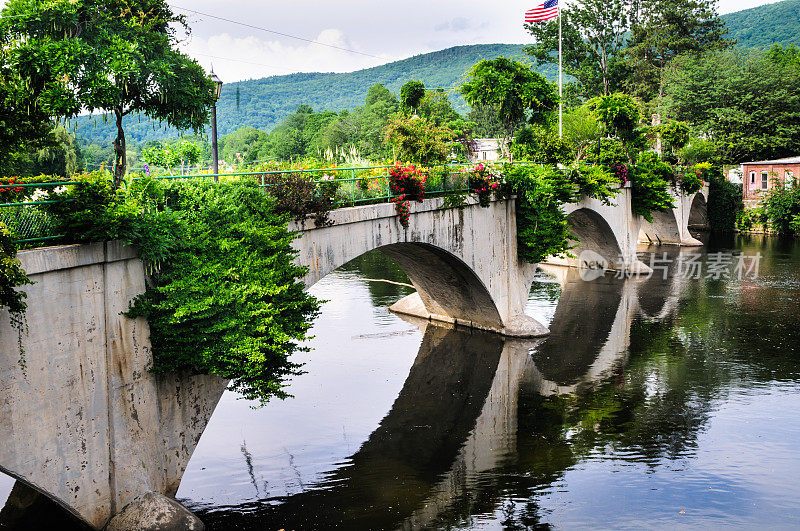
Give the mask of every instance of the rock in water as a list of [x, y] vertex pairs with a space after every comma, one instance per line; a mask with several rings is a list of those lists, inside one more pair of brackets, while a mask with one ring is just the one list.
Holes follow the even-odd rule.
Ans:
[[111, 519], [104, 529], [108, 531], [183, 531], [187, 530], [204, 531], [205, 527], [201, 520], [175, 500], [153, 492], [148, 492], [127, 505], [123, 510]]

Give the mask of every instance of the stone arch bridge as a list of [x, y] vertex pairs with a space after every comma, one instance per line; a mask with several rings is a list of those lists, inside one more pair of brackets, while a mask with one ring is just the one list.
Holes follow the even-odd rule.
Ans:
[[[130, 300], [144, 290], [144, 268], [133, 249], [113, 243], [63, 246], [20, 252], [22, 264], [35, 284], [24, 288], [28, 296], [28, 331], [20, 336], [10, 324], [7, 312], [0, 315], [0, 471], [17, 479], [21, 490], [47, 497], [93, 528], [99, 529], [124, 508], [150, 491], [169, 498], [177, 492], [184, 470], [228, 382], [216, 377], [182, 374], [159, 376], [149, 373], [151, 359], [147, 322], [122, 316]], [[399, 263], [418, 291], [397, 303], [392, 309], [426, 319], [470, 327], [517, 339], [545, 335], [548, 329], [523, 313], [536, 266], [518, 261], [514, 201], [495, 201], [487, 209], [471, 203], [461, 208], [442, 209], [442, 198], [412, 205], [409, 230], [400, 228], [391, 203], [333, 211], [331, 226], [317, 227], [309, 223], [297, 223], [299, 262], [310, 267], [304, 280], [309, 287], [339, 266], [368, 251], [378, 249]], [[640, 270], [635, 257], [635, 242], [643, 223], [630, 213], [630, 193], [623, 193], [615, 206], [600, 206], [587, 201], [572, 207], [571, 223], [580, 233], [582, 247], [603, 255], [624, 257], [613, 266]], [[673, 215], [680, 236], [689, 216]], [[612, 254], [603, 246], [616, 245]], [[684, 201], [691, 207], [695, 199]]]

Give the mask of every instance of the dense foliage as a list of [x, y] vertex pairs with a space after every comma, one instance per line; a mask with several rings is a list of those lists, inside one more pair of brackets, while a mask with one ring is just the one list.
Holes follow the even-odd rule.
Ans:
[[689, 122], [705, 137], [711, 141], [718, 162], [725, 163], [772, 159], [800, 154], [800, 91], [796, 90], [800, 83], [800, 50], [796, 47], [783, 48], [776, 46], [765, 52], [746, 53], [729, 51], [682, 57], [675, 60], [668, 71], [665, 90], [669, 111], [675, 118]]
[[792, 186], [785, 186], [779, 185], [775, 188], [765, 192], [759, 209], [763, 214], [763, 219], [768, 225], [769, 229], [783, 235], [798, 235], [797, 229], [800, 228], [800, 189], [795, 181]]
[[469, 78], [460, 88], [461, 93], [470, 105], [489, 106], [496, 109], [499, 122], [504, 125], [507, 138], [523, 123], [544, 124], [550, 119], [558, 104], [558, 97], [554, 86], [542, 76], [531, 69], [528, 65], [502, 57], [492, 60], [484, 60], [475, 64], [468, 73]]
[[31, 283], [25, 274], [16, 258], [17, 247], [14, 243], [14, 236], [4, 223], [0, 222], [0, 309], [5, 309], [11, 314], [12, 320], [18, 321], [26, 309], [25, 294], [17, 288]]
[[649, 222], [653, 221], [652, 212], [666, 212], [675, 206], [669, 190], [670, 185], [674, 182], [674, 175], [672, 167], [667, 163], [659, 159], [655, 153], [647, 152], [641, 154], [633, 171], [633, 175], [631, 180], [633, 192], [632, 197], [632, 209], [634, 213], [642, 216]]
[[699, 177], [709, 183], [709, 195], [707, 203], [707, 213], [709, 225], [714, 232], [730, 233], [736, 229], [737, 215], [743, 210], [742, 185], [732, 183], [727, 180], [719, 167], [713, 167], [709, 164], [697, 164], [695, 169]]
[[[274, 396], [281, 398], [287, 396], [283, 388], [287, 377], [298, 373], [299, 365], [289, 359], [298, 348], [298, 342], [304, 340], [311, 320], [318, 313], [318, 301], [303, 292], [303, 269], [291, 263], [296, 253], [290, 246], [294, 236], [286, 230], [284, 218], [273, 211], [272, 201], [252, 183], [213, 184], [209, 182], [185, 181], [164, 184], [164, 197], [153, 200], [151, 208], [174, 213], [179, 241], [156, 272], [146, 293], [133, 303], [130, 315], [147, 317], [151, 331], [155, 372], [168, 372], [187, 368], [232, 379], [231, 387], [247, 398], [265, 401]], [[154, 186], [146, 182], [139, 186]]]
[[148, 317], [154, 358], [153, 371], [159, 373], [181, 370], [214, 374], [232, 380], [231, 387], [250, 399], [266, 401], [271, 397], [285, 398], [285, 378], [298, 373], [299, 366], [288, 358], [297, 350], [318, 310], [318, 301], [303, 292], [303, 269], [291, 263], [296, 253], [290, 246], [293, 236], [286, 230], [286, 217], [276, 211], [274, 199], [264, 194], [254, 182], [158, 181], [144, 178], [133, 181], [128, 190], [116, 192], [106, 176], [92, 176], [55, 197], [50, 211], [58, 217], [67, 242], [121, 240], [136, 245], [150, 271], [147, 292], [134, 301], [130, 315]]
[[390, 120], [385, 133], [387, 144], [393, 147], [397, 158], [424, 165], [429, 165], [446, 161], [451, 151], [451, 145], [455, 135], [452, 130], [444, 126], [438, 126], [430, 120], [423, 117], [398, 115]]
[[530, 263], [537, 263], [552, 255], [561, 255], [568, 252], [570, 236], [566, 215], [561, 207], [565, 203], [573, 200], [574, 186], [563, 174], [553, 167], [543, 166], [524, 166], [518, 165], [504, 167], [505, 178], [511, 193], [517, 195], [517, 205], [516, 209], [518, 252], [520, 258]]
[[126, 172], [127, 154], [123, 117], [132, 113], [139, 113], [178, 128], [200, 130], [207, 121], [207, 111], [212, 102], [212, 83], [198, 63], [177, 50], [176, 28], [186, 25], [184, 16], [175, 15], [164, 0], [80, 0], [42, 3], [25, 0], [10, 0], [3, 11], [0, 27], [4, 50], [27, 86], [34, 88], [37, 107], [52, 117], [72, 118], [87, 110], [113, 113], [117, 132], [114, 142], [116, 158], [115, 184], [120, 184]]
[[425, 196], [425, 187], [427, 178], [414, 166], [402, 166], [398, 164], [389, 169], [389, 185], [391, 194], [397, 197], [393, 197], [400, 224], [407, 229], [409, 225], [410, 207], [410, 201], [421, 202]]
[[330, 225], [329, 214], [335, 201], [335, 196], [341, 182], [327, 175], [323, 175], [320, 185], [315, 183], [313, 175], [299, 172], [289, 172], [276, 174], [263, 174], [261, 180], [267, 191], [275, 200], [274, 209], [279, 213], [284, 213], [299, 221], [311, 215], [317, 227]]

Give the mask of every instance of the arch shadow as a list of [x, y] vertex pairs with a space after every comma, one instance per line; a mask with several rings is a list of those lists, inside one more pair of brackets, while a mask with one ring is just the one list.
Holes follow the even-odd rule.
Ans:
[[65, 531], [84, 531], [92, 528], [67, 505], [56, 497], [22, 479], [12, 472], [0, 466], [0, 472], [16, 480], [14, 484], [8, 498], [0, 511], [0, 529], [32, 530], [37, 529], [57, 529]]
[[377, 248], [396, 263], [407, 275], [416, 289], [428, 313], [432, 315], [448, 316], [460, 320], [472, 322], [488, 328], [503, 329], [503, 322], [497, 307], [485, 284], [469, 266], [455, 255], [441, 248], [426, 243], [396, 243]]
[[[577, 259], [571, 259], [572, 264], [582, 268], [597, 269], [603, 267], [592, 259], [592, 253], [596, 253], [605, 261], [605, 265], [612, 270], [625, 266], [621, 262], [621, 256], [622, 252], [617, 237], [608, 222], [597, 212], [588, 208], [580, 208], [569, 214], [567, 220], [570, 234], [576, 239], [570, 240], [570, 244], [574, 246], [571, 253], [577, 256]], [[591, 253], [582, 254], [586, 251], [593, 251]]]
[[709, 227], [708, 218], [707, 201], [702, 193], [697, 193], [692, 200], [688, 218], [688, 228], [695, 230], [707, 230]]
[[581, 379], [595, 362], [609, 340], [622, 303], [625, 284], [630, 280], [616, 279], [609, 274], [592, 281], [583, 281], [577, 271], [571, 270], [562, 284], [562, 294], [550, 325], [551, 333], [532, 354], [533, 363], [544, 378], [561, 386], [573, 385]]

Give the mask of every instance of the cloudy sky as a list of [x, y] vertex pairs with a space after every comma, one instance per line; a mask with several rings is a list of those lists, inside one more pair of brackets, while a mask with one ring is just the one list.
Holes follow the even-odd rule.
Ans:
[[[168, 0], [175, 10], [186, 15], [192, 29], [191, 35], [182, 40], [181, 48], [208, 68], [212, 65], [224, 82], [297, 72], [333, 71], [338, 72], [351, 71], [457, 45], [481, 43], [526, 43], [530, 38], [522, 27], [523, 13], [542, 0], [290, 0]], [[767, 3], [773, 0], [719, 0], [719, 11], [723, 14]], [[206, 16], [211, 15], [361, 53], [354, 53], [290, 38], [251, 27]]]
[[[350, 71], [456, 45], [479, 43], [524, 43], [530, 39], [522, 26], [523, 13], [540, 0], [294, 0], [290, 2], [271, 0], [175, 0], [170, 2], [177, 11], [186, 13], [193, 33], [182, 45], [183, 49], [207, 67], [213, 62], [214, 69], [225, 82], [303, 71]], [[366, 55], [350, 53], [281, 36], [179, 9], [185, 8], [359, 52]], [[719, 11], [725, 13], [757, 6], [770, 0], [720, 0]]]

